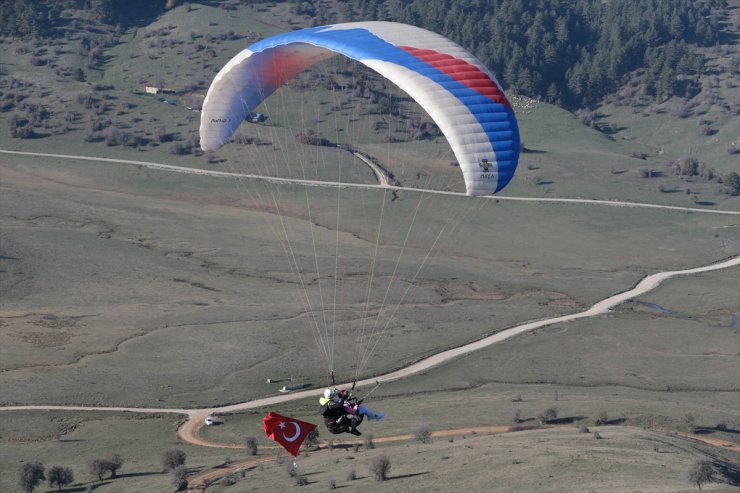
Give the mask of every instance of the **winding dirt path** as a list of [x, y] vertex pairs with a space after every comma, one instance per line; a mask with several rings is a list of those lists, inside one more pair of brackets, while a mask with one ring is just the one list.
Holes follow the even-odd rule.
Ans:
[[[624, 302], [653, 290], [666, 280], [674, 277], [695, 274], [729, 268], [740, 265], [740, 255], [720, 262], [684, 270], [659, 272], [645, 277], [633, 288], [600, 301], [584, 311], [552, 318], [528, 322], [502, 331], [474, 342], [438, 353], [398, 370], [372, 378], [357, 381], [355, 386], [359, 387], [397, 380], [425, 371], [453, 359], [506, 340], [523, 333], [547, 326], [595, 316], [607, 313], [614, 307]], [[198, 421], [203, 422], [204, 417], [209, 414], [233, 412], [280, 404], [285, 402], [318, 396], [323, 389], [312, 389], [267, 397], [230, 405], [199, 409], [172, 409], [80, 406], [48, 406], [40, 405], [18, 406], [1, 406], [0, 411], [43, 410], [102, 411], [145, 413], [164, 413], [183, 414], [188, 416], [188, 421], [181, 427], [183, 439], [197, 436]], [[338, 383], [338, 386], [348, 386], [353, 382]]]

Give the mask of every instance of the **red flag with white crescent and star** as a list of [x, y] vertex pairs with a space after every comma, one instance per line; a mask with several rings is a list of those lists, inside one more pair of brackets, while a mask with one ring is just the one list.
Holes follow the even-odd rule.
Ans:
[[283, 416], [273, 412], [269, 412], [263, 419], [263, 428], [268, 437], [283, 446], [294, 457], [298, 455], [300, 447], [305, 438], [316, 428], [316, 425], [306, 422]]

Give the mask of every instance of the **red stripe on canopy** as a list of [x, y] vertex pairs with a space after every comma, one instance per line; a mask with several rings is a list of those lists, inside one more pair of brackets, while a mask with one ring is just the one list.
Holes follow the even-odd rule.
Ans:
[[453, 56], [427, 49], [423, 49], [406, 46], [399, 46], [399, 48], [446, 74], [467, 87], [490, 99], [511, 109], [510, 104], [497, 84], [486, 74], [474, 65], [460, 59], [454, 58]]

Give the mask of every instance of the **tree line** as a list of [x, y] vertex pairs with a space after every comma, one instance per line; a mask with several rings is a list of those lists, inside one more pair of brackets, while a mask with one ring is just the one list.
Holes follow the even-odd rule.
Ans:
[[53, 37], [60, 34], [60, 30], [70, 21], [61, 15], [63, 11], [68, 9], [85, 10], [90, 17], [96, 21], [113, 24], [125, 23], [139, 19], [153, 19], [164, 11], [167, 6], [166, 2], [153, 2], [149, 0], [2, 0], [0, 4], [0, 36], [8, 36], [26, 39], [35, 38]]
[[416, 25], [445, 35], [473, 52], [494, 72], [501, 83], [518, 93], [569, 107], [584, 107], [599, 101], [604, 95], [616, 89], [624, 75], [639, 68], [647, 69], [642, 80], [647, 93], [662, 98], [687, 95], [691, 85], [681, 83], [681, 78], [698, 74], [703, 69], [703, 57], [691, 51], [690, 45], [710, 46], [718, 42], [720, 34], [719, 13], [728, 6], [726, 0], [710, 0], [699, 2], [687, 0], [574, 0], [567, 2], [556, 0], [351, 0], [355, 18], [391, 20]]

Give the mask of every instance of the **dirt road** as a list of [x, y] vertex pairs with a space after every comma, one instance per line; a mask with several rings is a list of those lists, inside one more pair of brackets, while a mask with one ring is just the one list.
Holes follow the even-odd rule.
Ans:
[[[424, 189], [398, 186], [389, 184], [387, 178], [383, 172], [367, 158], [358, 156], [370, 167], [378, 178], [380, 184], [365, 184], [271, 177], [255, 174], [245, 174], [193, 168], [145, 161], [58, 154], [17, 151], [0, 149], [0, 154], [48, 157], [64, 159], [90, 161], [133, 165], [155, 170], [224, 178], [259, 180], [280, 183], [302, 184], [308, 186], [373, 189], [381, 189], [421, 193], [458, 196], [466, 196], [466, 193], [431, 189]], [[740, 215], [738, 211], [683, 207], [623, 201], [599, 200], [593, 199], [528, 197], [494, 196], [480, 196], [479, 199], [492, 199], [504, 201], [516, 201], [540, 203], [566, 203], [635, 208], [646, 208], [728, 215]]]
[[[268, 455], [239, 461], [202, 472], [189, 478], [189, 491], [203, 491], [210, 485], [224, 477], [245, 470], [276, 460], [277, 455]], [[456, 437], [474, 434], [498, 434], [511, 432], [509, 426], [476, 426], [472, 427], [435, 431], [431, 433], [433, 438], [443, 438]], [[736, 452], [740, 452], [740, 445], [728, 441], [684, 433], [676, 433], [677, 437], [687, 440], [700, 442]], [[182, 439], [190, 441], [191, 433], [194, 433], [197, 440], [190, 443], [211, 447], [230, 448], [243, 448], [243, 447], [231, 444], [220, 444], [213, 442], [207, 442], [197, 437], [197, 431], [201, 426], [195, 425], [181, 428], [180, 433], [187, 429], [187, 435], [179, 434]], [[411, 434], [373, 438], [374, 443], [386, 443], [410, 441], [416, 438]], [[354, 439], [343, 442], [346, 446], [351, 446], [355, 443], [362, 443], [361, 440]], [[575, 428], [575, 425], [558, 425], [556, 426], [544, 426], [548, 428]], [[325, 453], [329, 450], [325, 442], [319, 450], [311, 453]]]
[[[740, 255], [723, 261], [704, 266], [683, 270], [661, 272], [647, 276], [632, 289], [619, 293], [597, 303], [582, 312], [546, 319], [529, 322], [503, 330], [493, 335], [465, 345], [438, 353], [401, 369], [373, 378], [356, 381], [356, 387], [374, 385], [378, 382], [389, 382], [410, 376], [427, 370], [453, 359], [487, 347], [526, 332], [547, 326], [595, 316], [607, 313], [614, 307], [624, 302], [653, 290], [664, 281], [673, 277], [695, 274], [734, 267], [740, 265]], [[322, 393], [322, 389], [312, 389], [262, 398], [240, 403], [206, 409], [168, 409], [82, 406], [0, 406], [0, 411], [39, 410], [113, 411], [118, 412], [157, 413], [171, 413], [188, 415], [188, 421], [183, 426], [197, 426], [198, 422], [202, 423], [205, 415], [239, 411], [274, 405], [310, 397], [315, 397]], [[352, 382], [338, 383], [339, 386], [350, 386]], [[196, 425], [188, 425], [193, 421]]]

